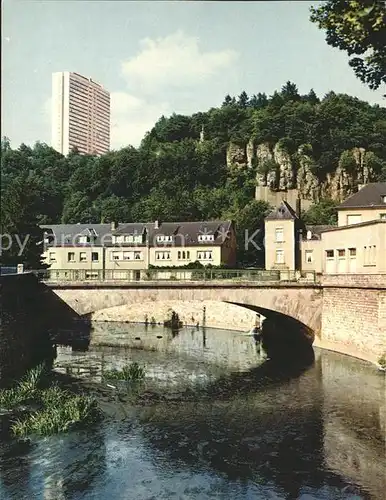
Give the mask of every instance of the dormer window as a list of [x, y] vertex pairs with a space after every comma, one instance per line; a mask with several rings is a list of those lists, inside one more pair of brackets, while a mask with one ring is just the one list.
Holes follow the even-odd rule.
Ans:
[[383, 195], [381, 196], [382, 202], [386, 204], [386, 195]]
[[133, 234], [129, 235], [125, 235], [124, 238], [124, 242], [127, 243], [143, 243], [143, 236], [140, 234]]
[[159, 242], [172, 242], [172, 236], [168, 235], [157, 235], [156, 241]]
[[79, 236], [79, 243], [82, 244], [89, 243], [90, 241], [90, 237], [86, 235], [83, 235]]
[[307, 232], [307, 240], [311, 240], [312, 238], [312, 233], [309, 229]]
[[198, 235], [198, 240], [199, 242], [208, 241], [214, 241], [214, 235], [212, 234], [202, 234]]

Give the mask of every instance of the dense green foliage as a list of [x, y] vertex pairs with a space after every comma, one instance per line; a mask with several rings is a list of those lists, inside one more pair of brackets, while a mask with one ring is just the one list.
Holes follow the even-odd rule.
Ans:
[[309, 210], [302, 215], [302, 219], [306, 224], [315, 225], [336, 225], [338, 220], [337, 207], [338, 203], [332, 200], [328, 199], [323, 199], [317, 204], [312, 205]]
[[328, 0], [311, 9], [311, 21], [318, 24], [319, 28], [326, 30], [326, 40], [329, 45], [336, 47], [347, 52], [349, 56], [355, 55], [360, 57], [354, 57], [350, 59], [349, 63], [358, 78], [372, 89], [376, 89], [382, 84], [386, 84], [386, 6], [384, 1], [376, 0]]
[[[161, 117], [136, 149], [130, 146], [98, 157], [71, 153], [66, 158], [43, 143], [36, 143], [33, 148], [23, 144], [17, 149], [12, 149], [7, 139], [2, 141], [1, 174], [1, 206], [2, 232], [25, 232], [40, 223], [75, 223], [121, 221], [149, 221], [206, 220], [229, 217], [235, 221], [239, 242], [239, 262], [257, 263], [258, 254], [252, 245], [245, 251], [244, 242], [245, 229], [250, 236], [259, 226], [269, 207], [263, 202], [254, 201], [257, 170], [274, 169], [275, 165], [266, 164], [243, 168], [226, 164], [226, 152], [230, 141], [244, 146], [252, 138], [255, 145], [264, 142], [272, 146], [278, 143], [289, 152], [296, 168], [300, 149], [311, 157], [313, 171], [322, 179], [337, 167], [342, 154], [350, 157], [347, 151], [355, 147], [366, 148], [366, 161], [370, 163], [379, 179], [386, 179], [386, 110], [343, 94], [328, 93], [321, 101], [312, 90], [307, 95], [300, 95], [295, 84], [288, 82], [270, 97], [261, 93], [249, 97], [244, 91], [238, 98], [226, 96], [221, 107], [187, 116], [174, 114], [169, 118]], [[34, 260], [40, 251], [31, 243], [35, 251], [30, 260]], [[204, 141], [198, 141], [204, 127]], [[6, 262], [3, 252], [2, 263]]]

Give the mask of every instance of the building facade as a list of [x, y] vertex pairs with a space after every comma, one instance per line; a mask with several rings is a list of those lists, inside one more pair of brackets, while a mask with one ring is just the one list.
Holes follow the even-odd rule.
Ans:
[[93, 154], [100, 155], [109, 151], [110, 147], [110, 93], [92, 79], [73, 72], [57, 72], [52, 74], [52, 147], [64, 155], [66, 155], [75, 148], [82, 154]]
[[86, 278], [96, 278], [105, 272], [105, 277], [141, 279], [143, 271], [153, 267], [161, 269], [178, 268], [194, 263], [198, 263], [204, 266], [211, 265], [216, 266], [223, 265], [231, 267], [236, 264], [236, 242], [234, 224], [230, 221], [186, 222], [162, 223], [157, 221], [153, 223], [145, 223], [48, 225], [42, 226], [45, 233], [45, 250], [43, 254], [44, 263], [48, 265], [53, 277], [61, 275], [73, 271], [79, 272]]
[[386, 273], [386, 183], [372, 183], [364, 186], [356, 193], [342, 203], [338, 208], [338, 226], [309, 226], [304, 224], [298, 215], [286, 201], [282, 201], [279, 207], [272, 212], [265, 220], [265, 257], [267, 270], [275, 269], [305, 272], [310, 271], [327, 274], [369, 274]]

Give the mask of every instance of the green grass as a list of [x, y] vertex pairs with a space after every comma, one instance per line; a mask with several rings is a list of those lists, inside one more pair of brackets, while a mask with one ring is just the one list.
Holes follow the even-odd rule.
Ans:
[[145, 376], [145, 370], [138, 363], [134, 362], [125, 366], [120, 370], [115, 369], [106, 371], [104, 372], [103, 377], [108, 380], [116, 380], [135, 381], [142, 380]]
[[[27, 408], [22, 417], [15, 419], [11, 426], [11, 431], [14, 436], [23, 437], [29, 435], [37, 435], [44, 436], [67, 431], [72, 428], [99, 420], [100, 413], [97, 403], [93, 398], [83, 395], [79, 395], [60, 388], [57, 384], [49, 384], [48, 373], [42, 365], [29, 372], [14, 388], [0, 391], [0, 407], [17, 410], [22, 405]], [[28, 410], [30, 402], [41, 409], [38, 410]]]

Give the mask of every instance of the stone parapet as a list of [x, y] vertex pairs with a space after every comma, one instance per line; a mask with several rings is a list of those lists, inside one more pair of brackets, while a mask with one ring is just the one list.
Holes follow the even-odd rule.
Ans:
[[386, 289], [386, 274], [336, 274], [332, 275], [323, 275], [321, 279], [321, 287], [338, 287], [361, 288], [369, 289], [370, 288], [382, 289]]

